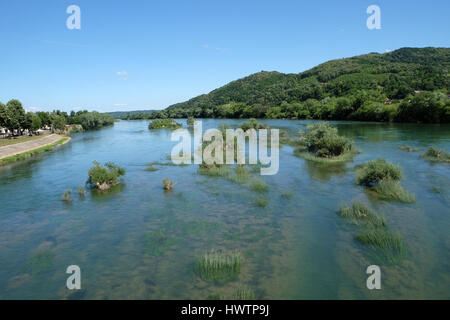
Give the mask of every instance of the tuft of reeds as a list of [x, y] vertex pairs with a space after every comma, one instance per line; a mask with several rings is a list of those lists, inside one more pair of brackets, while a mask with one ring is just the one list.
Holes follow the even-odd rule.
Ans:
[[404, 145], [397, 147], [401, 150], [409, 152], [415, 152], [419, 150], [418, 148], [414, 148], [407, 145]]
[[358, 201], [353, 201], [351, 206], [345, 205], [341, 207], [339, 212], [341, 217], [345, 218], [352, 219], [354, 223], [358, 225], [362, 222], [369, 226], [376, 227], [386, 227], [387, 223], [385, 217], [380, 216], [365, 205]]
[[198, 173], [203, 175], [215, 177], [227, 177], [229, 173], [228, 168], [228, 166], [224, 165], [214, 165], [216, 164], [211, 165], [201, 164], [198, 169]]
[[72, 193], [72, 191], [70, 190], [66, 190], [63, 195], [62, 198], [63, 201], [66, 202], [70, 202], [70, 197]]
[[268, 201], [264, 198], [263, 197], [259, 197], [255, 202], [254, 205], [258, 207], [266, 207], [268, 205]]
[[234, 174], [230, 176], [230, 180], [235, 183], [242, 184], [243, 184], [249, 181], [251, 177], [251, 176], [247, 168], [243, 166], [238, 166], [240, 165], [236, 166], [234, 170]]
[[416, 201], [415, 196], [407, 191], [401, 186], [399, 182], [390, 180], [386, 180], [379, 183], [371, 188], [375, 192], [376, 192], [379, 198], [385, 200], [390, 200], [397, 201], [405, 203], [412, 203]]
[[215, 251], [213, 251], [204, 254], [201, 258], [196, 261], [195, 268], [195, 272], [202, 280], [210, 282], [225, 282], [230, 280], [236, 278], [240, 271], [242, 261], [241, 256], [239, 252], [227, 253], [223, 253]]
[[378, 255], [380, 255], [385, 259], [389, 261], [394, 263], [400, 261], [407, 255], [407, 251], [402, 238], [399, 234], [392, 232], [388, 230], [378, 229], [373, 229], [357, 235], [356, 239], [361, 243], [372, 247]]
[[252, 290], [246, 286], [241, 286], [233, 293], [232, 300], [255, 300], [255, 295], [253, 291], [254, 290]]
[[260, 179], [255, 179], [251, 182], [250, 187], [250, 188], [252, 191], [259, 192], [267, 192], [269, 188], [269, 187], [265, 182]]
[[173, 189], [174, 185], [174, 181], [173, 183], [170, 179], [166, 178], [165, 179], [164, 178], [162, 182], [163, 184], [163, 188], [165, 191], [169, 191]]
[[293, 197], [293, 193], [291, 192], [282, 192], [281, 195], [282, 198], [287, 199], [291, 199]]
[[450, 162], [450, 153], [449, 153], [444, 150], [440, 150], [433, 146], [429, 147], [425, 154], [422, 155], [422, 157], [434, 162]]
[[78, 188], [78, 193], [81, 198], [84, 198], [85, 196], [85, 189], [84, 187], [80, 185]]

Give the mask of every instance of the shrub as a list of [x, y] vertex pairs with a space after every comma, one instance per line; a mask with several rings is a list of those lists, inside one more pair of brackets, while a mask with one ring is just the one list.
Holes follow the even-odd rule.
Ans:
[[229, 254], [225, 253], [220, 253], [216, 251], [212, 251], [209, 253], [205, 253], [201, 258], [197, 260], [195, 270], [196, 273], [202, 280], [212, 282], [223, 282], [228, 281], [234, 278], [239, 274], [241, 266], [241, 257], [239, 252]]
[[259, 197], [255, 202], [255, 206], [264, 208], [265, 207], [267, 206], [268, 202], [265, 198], [261, 197]]
[[320, 158], [330, 158], [339, 156], [352, 150], [353, 148], [352, 142], [346, 138], [338, 135], [336, 128], [332, 127], [326, 122], [323, 122], [318, 124], [310, 125], [302, 135], [301, 141], [306, 147], [307, 151]]
[[181, 124], [176, 122], [175, 120], [170, 118], [166, 118], [166, 119], [153, 119], [149, 125], [149, 129], [167, 129], [174, 130], [179, 128], [182, 126]]
[[170, 179], [166, 178], [165, 179], [164, 178], [162, 182], [163, 184], [163, 188], [165, 191], [169, 191], [173, 189], [174, 185], [174, 181], [173, 183]]
[[107, 189], [114, 185], [118, 184], [120, 181], [120, 176], [125, 175], [125, 170], [110, 162], [106, 163], [105, 166], [100, 165], [98, 162], [94, 161], [95, 166], [90, 169], [88, 173], [89, 178], [87, 182], [92, 186], [101, 190]]
[[145, 170], [148, 171], [156, 171], [159, 169], [155, 167], [154, 167], [152, 163], [148, 163]]
[[437, 161], [446, 162], [450, 162], [450, 153], [449, 153], [444, 150], [440, 150], [433, 146], [431, 147], [429, 147], [425, 154], [421, 155], [425, 158], [431, 161]]
[[401, 168], [390, 163], [383, 159], [377, 159], [377, 160], [369, 162], [359, 167], [356, 172], [355, 176], [355, 180], [356, 184], [370, 186], [378, 183], [385, 180], [398, 180], [402, 179], [402, 172]]

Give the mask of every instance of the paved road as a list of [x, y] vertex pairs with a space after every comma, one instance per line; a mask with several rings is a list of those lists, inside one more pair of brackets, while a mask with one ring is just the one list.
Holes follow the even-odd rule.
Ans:
[[6, 146], [0, 147], [0, 159], [24, 152], [33, 150], [56, 142], [63, 138], [62, 136], [56, 134], [52, 134], [42, 138], [25, 142], [15, 144]]

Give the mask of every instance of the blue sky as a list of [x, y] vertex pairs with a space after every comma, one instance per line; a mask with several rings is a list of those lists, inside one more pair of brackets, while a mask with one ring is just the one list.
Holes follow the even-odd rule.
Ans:
[[[449, 48], [450, 30], [449, 18], [450, 0], [430, 1], [367, 1], [363, 0], [333, 1], [316, 0], [312, 1], [265, 1], [235, 0], [219, 1], [153, 1], [53, 0], [31, 1], [15, 0], [0, 2], [0, 101], [5, 103], [12, 98], [20, 99], [27, 110], [76, 110], [85, 109], [103, 111], [150, 109], [160, 109], [210, 91], [231, 81], [262, 70], [298, 73], [328, 60], [373, 52], [383, 52], [406, 46], [413, 47], [437, 46]], [[81, 8], [81, 30], [66, 29], [66, 8], [73, 3]], [[366, 26], [367, 6], [377, 4], [381, 9], [381, 30], [369, 30]]]

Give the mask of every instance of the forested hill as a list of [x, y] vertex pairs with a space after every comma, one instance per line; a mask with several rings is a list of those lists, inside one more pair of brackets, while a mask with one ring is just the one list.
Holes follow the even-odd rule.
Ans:
[[393, 121], [450, 122], [450, 108], [448, 99], [449, 87], [448, 71], [450, 67], [450, 48], [430, 48], [404, 48], [384, 54], [375, 53], [329, 61], [299, 74], [287, 74], [263, 71], [232, 82], [207, 94], [196, 97], [188, 101], [173, 105], [164, 110], [153, 113], [151, 117], [188, 117], [247, 118], [251, 117], [260, 118], [329, 119]]

